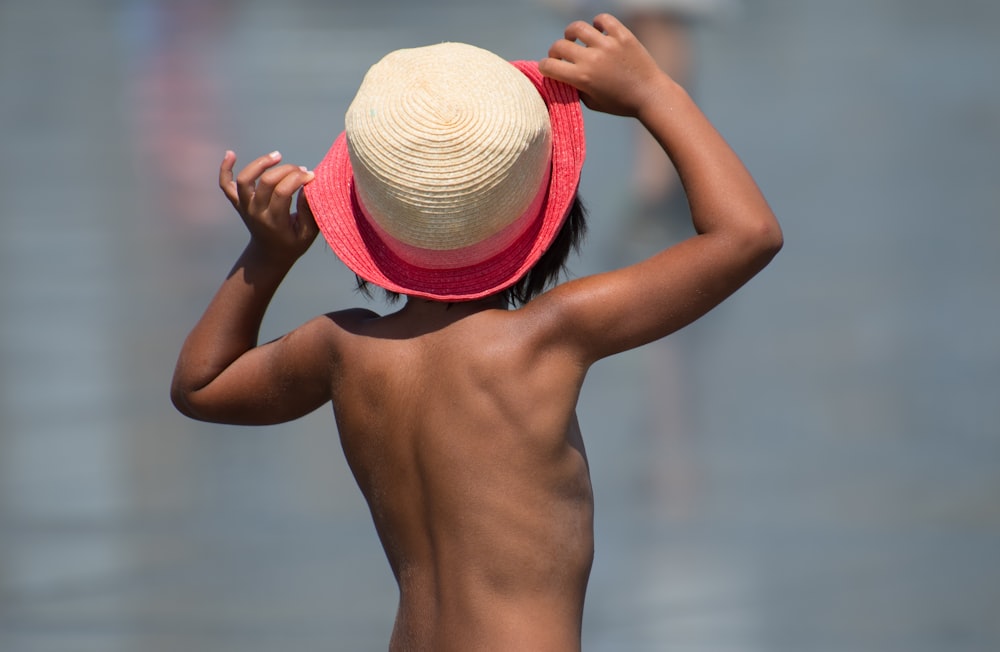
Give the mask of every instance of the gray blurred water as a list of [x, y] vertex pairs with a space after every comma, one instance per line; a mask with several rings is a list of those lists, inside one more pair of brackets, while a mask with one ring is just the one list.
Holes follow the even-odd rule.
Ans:
[[[597, 493], [597, 553], [583, 631], [587, 650], [940, 652], [1000, 650], [1000, 182], [1000, 5], [989, 0], [746, 1], [741, 12], [697, 29], [697, 99], [751, 168], [785, 226], [786, 248], [766, 272], [704, 320], [667, 340], [597, 365], [585, 389], [580, 409]], [[217, 164], [228, 147], [243, 160], [279, 148], [288, 160], [314, 166], [341, 127], [342, 115], [365, 68], [391, 49], [446, 40], [472, 41], [510, 59], [541, 57], [569, 17], [531, 0], [329, 3], [8, 0], [0, 5], [0, 647], [4, 652], [385, 649], [394, 613], [395, 588], [359, 494], [341, 456], [328, 410], [277, 428], [243, 429], [192, 423], [172, 411], [166, 393], [177, 349], [244, 243], [242, 227], [215, 187]], [[576, 275], [622, 263], [646, 248], [624, 229], [630, 132], [628, 123], [588, 112], [589, 156], [582, 187], [594, 224]], [[264, 325], [264, 337], [275, 336], [316, 314], [364, 301], [351, 291], [352, 276], [318, 243], [287, 278]]]

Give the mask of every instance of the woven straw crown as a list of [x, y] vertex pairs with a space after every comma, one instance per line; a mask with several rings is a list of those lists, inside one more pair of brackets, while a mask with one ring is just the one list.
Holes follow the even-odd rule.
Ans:
[[[551, 144], [548, 110], [531, 82], [513, 66], [490, 52], [466, 44], [444, 43], [437, 45], [393, 52], [370, 69], [346, 115], [346, 135], [359, 203], [368, 216], [387, 236], [397, 254], [413, 263], [452, 267], [476, 263], [505, 248], [524, 229], [508, 228], [534, 216], [523, 216], [537, 197], [550, 162]], [[492, 246], [468, 248], [493, 238]]]
[[361, 277], [392, 291], [444, 300], [467, 300], [489, 295], [515, 283], [538, 259], [558, 233], [575, 193], [584, 156], [582, 115], [575, 89], [541, 76], [534, 62], [510, 63], [485, 50], [459, 42], [442, 44], [394, 51], [370, 68], [346, 114], [344, 131], [316, 169], [316, 179], [305, 187], [306, 197], [323, 235], [337, 255]]

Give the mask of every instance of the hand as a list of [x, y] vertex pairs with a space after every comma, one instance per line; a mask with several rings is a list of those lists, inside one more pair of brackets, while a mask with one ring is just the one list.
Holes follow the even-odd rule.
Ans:
[[609, 14], [601, 14], [594, 18], [593, 26], [582, 21], [575, 21], [566, 28], [563, 38], [551, 45], [547, 58], [540, 60], [539, 69], [545, 75], [576, 87], [584, 103], [591, 109], [616, 115], [636, 117], [641, 107], [653, 93], [658, 83], [669, 80], [635, 36], [617, 19]]
[[303, 193], [299, 193], [296, 213], [291, 213], [292, 198], [303, 186], [314, 178], [314, 174], [304, 168], [287, 164], [276, 167], [282, 156], [277, 152], [256, 159], [241, 170], [234, 181], [233, 174], [236, 156], [232, 151], [227, 151], [220, 167], [219, 184], [224, 193], [239, 213], [251, 235], [251, 241], [269, 255], [294, 261], [306, 251], [318, 234], [318, 229]]

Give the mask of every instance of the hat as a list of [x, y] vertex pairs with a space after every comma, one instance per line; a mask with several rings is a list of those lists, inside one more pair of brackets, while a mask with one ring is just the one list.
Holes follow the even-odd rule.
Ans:
[[337, 256], [361, 278], [391, 291], [446, 301], [474, 300], [502, 291], [525, 275], [554, 241], [575, 198], [585, 153], [583, 120], [577, 91], [569, 85], [542, 76], [536, 62], [508, 62], [485, 50], [456, 42], [394, 51], [370, 68], [346, 114], [345, 129], [313, 172], [316, 178], [303, 189], [320, 231]]

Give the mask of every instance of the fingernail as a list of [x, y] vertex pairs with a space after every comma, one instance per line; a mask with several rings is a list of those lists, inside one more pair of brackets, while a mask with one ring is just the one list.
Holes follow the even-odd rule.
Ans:
[[282, 156], [281, 155], [279, 151], [275, 150], [268, 155], [272, 159], [278, 159]]

